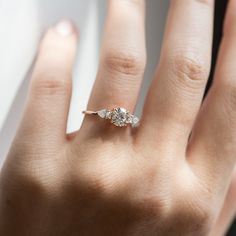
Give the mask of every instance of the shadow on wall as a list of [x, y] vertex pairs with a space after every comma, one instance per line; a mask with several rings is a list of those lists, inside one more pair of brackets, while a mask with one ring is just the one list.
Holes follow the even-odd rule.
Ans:
[[141, 91], [137, 107], [137, 114], [141, 115], [142, 109], [145, 99], [146, 94], [152, 80], [155, 69], [159, 61], [159, 57], [161, 49], [162, 41], [165, 25], [166, 18], [168, 10], [169, 4], [169, 0], [161, 1], [163, 0], [150, 0], [146, 2], [146, 31], [147, 53], [147, 64]]

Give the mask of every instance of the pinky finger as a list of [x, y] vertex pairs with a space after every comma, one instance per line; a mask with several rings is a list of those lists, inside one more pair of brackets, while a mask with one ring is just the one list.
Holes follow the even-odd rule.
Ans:
[[236, 159], [236, 69], [235, 65], [236, 55], [236, 49], [235, 45], [236, 37], [236, 1], [231, 0], [228, 7], [223, 39], [218, 60], [214, 83], [205, 101], [195, 125], [189, 145], [188, 152], [190, 160], [201, 173], [207, 176], [207, 179], [211, 181], [210, 186], [220, 194], [225, 193], [230, 182]]

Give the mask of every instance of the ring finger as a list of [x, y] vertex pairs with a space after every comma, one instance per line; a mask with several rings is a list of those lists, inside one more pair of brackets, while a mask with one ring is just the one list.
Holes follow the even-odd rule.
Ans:
[[[107, 18], [102, 46], [100, 62], [98, 73], [89, 102], [88, 107], [89, 110], [111, 109], [115, 107], [123, 107], [132, 112], [134, 109], [139, 91], [140, 85], [142, 80], [146, 62], [145, 35], [144, 18], [145, 20], [145, 7], [144, 0], [134, 0], [130, 1], [124, 0], [112, 0], [109, 1]], [[93, 119], [86, 118], [83, 125], [84, 127], [88, 124], [94, 126], [94, 122]]]

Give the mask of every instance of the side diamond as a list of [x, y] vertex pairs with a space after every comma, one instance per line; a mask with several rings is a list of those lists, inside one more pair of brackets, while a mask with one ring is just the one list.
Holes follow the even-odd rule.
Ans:
[[107, 111], [108, 110], [104, 109], [102, 110], [101, 110], [97, 112], [98, 116], [100, 116], [102, 118], [106, 118]]
[[108, 110], [106, 112], [106, 119], [111, 119], [112, 115], [112, 112]]
[[131, 124], [133, 121], [133, 117], [135, 117], [131, 114], [127, 114], [126, 124], [127, 122], [127, 124]]
[[133, 116], [132, 122], [132, 126], [135, 126], [133, 127], [138, 126], [139, 122], [139, 118], [135, 116]]

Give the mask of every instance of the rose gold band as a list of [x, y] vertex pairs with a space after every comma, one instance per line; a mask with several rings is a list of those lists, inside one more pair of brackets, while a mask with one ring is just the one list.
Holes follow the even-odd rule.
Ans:
[[98, 112], [94, 111], [82, 111], [83, 114], [88, 115], [98, 115]]

